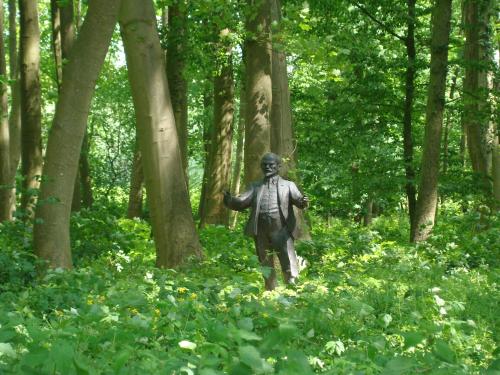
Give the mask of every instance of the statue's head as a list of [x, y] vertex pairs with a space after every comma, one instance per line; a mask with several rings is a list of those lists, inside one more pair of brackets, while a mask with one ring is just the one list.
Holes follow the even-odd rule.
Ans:
[[266, 178], [272, 177], [278, 174], [279, 170], [281, 166], [281, 159], [277, 154], [271, 153], [267, 153], [262, 157], [261, 164], [261, 168], [263, 173]]

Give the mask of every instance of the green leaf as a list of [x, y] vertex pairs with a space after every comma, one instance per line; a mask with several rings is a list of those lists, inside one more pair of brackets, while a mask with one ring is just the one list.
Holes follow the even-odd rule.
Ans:
[[256, 334], [255, 333], [244, 330], [238, 330], [237, 333], [240, 338], [245, 340], [252, 341], [258, 341], [262, 339], [261, 337]]
[[394, 358], [387, 363], [382, 372], [383, 375], [400, 375], [411, 370], [415, 366], [416, 362], [409, 358], [402, 357]]
[[244, 330], [251, 331], [252, 331], [254, 327], [252, 318], [247, 317], [238, 321], [238, 327]]
[[240, 361], [251, 368], [256, 371], [261, 371], [263, 368], [263, 360], [260, 356], [260, 354], [257, 349], [253, 346], [241, 346], [239, 350]]
[[404, 338], [404, 348], [406, 349], [410, 347], [414, 347], [423, 341], [425, 337], [424, 335], [418, 332], [410, 332], [406, 333], [401, 334]]
[[445, 362], [450, 363], [452, 364], [456, 362], [456, 356], [452, 349], [450, 347], [445, 341], [441, 340], [437, 340], [435, 344], [433, 352], [437, 358]]
[[279, 370], [278, 374], [283, 375], [312, 375], [313, 371], [310, 365], [306, 356], [302, 352], [298, 351], [291, 351], [287, 353], [286, 359], [283, 359], [279, 364]]

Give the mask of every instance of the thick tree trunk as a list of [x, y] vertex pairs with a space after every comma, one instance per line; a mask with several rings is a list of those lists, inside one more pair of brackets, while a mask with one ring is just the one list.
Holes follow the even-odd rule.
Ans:
[[9, 0], [8, 6], [9, 12], [9, 74], [11, 82], [11, 109], [9, 117], [10, 154], [10, 174], [9, 185], [13, 186], [10, 197], [11, 205], [11, 212], [14, 212], [16, 208], [16, 179], [15, 179], [21, 156], [21, 125], [20, 94], [19, 65], [17, 37], [17, 13], [16, 0]]
[[131, 219], [142, 216], [143, 200], [143, 193], [144, 177], [141, 152], [139, 151], [139, 147], [137, 143], [137, 136], [136, 138], [136, 149], [134, 153], [134, 157], [130, 181], [129, 199], [128, 204], [127, 217]]
[[211, 137], [209, 161], [210, 159], [209, 172], [205, 194], [205, 199], [204, 214], [200, 219], [200, 228], [207, 224], [212, 224], [229, 225], [229, 210], [223, 205], [223, 196], [222, 191], [230, 189], [232, 136], [233, 132], [234, 106], [234, 86], [232, 60], [230, 56], [231, 48], [227, 48], [229, 58], [220, 69], [220, 73], [214, 78], [214, 124]]
[[405, 42], [406, 46], [407, 60], [405, 91], [404, 118], [403, 119], [403, 135], [404, 157], [406, 181], [405, 187], [407, 198], [410, 226], [414, 228], [415, 222], [416, 194], [415, 177], [416, 176], [413, 163], [413, 140], [412, 119], [414, 95], [414, 85], [416, 70], [415, 62], [416, 58], [415, 39], [415, 6], [416, 0], [407, 0], [408, 13], [407, 22], [407, 33]]
[[271, 58], [270, 26], [271, 22], [271, 11], [270, 0], [246, 0], [251, 9], [246, 24], [247, 29], [250, 34], [245, 43], [246, 83], [246, 111], [244, 173], [246, 185], [262, 178], [260, 163], [262, 157], [265, 153], [270, 151], [270, 115], [272, 103]]
[[167, 55], [167, 75], [177, 131], [186, 181], [188, 184], [188, 98], [187, 94], [188, 86], [187, 81], [184, 77], [184, 71], [186, 64], [187, 34], [187, 17], [185, 0], [176, 0], [173, 4], [168, 7], [168, 29], [167, 38], [168, 42]]
[[[282, 160], [282, 166], [279, 174], [288, 179], [299, 181], [299, 176], [297, 172], [297, 153], [292, 121], [292, 112], [291, 108], [287, 69], [286, 55], [280, 44], [279, 35], [274, 35], [272, 45], [272, 104], [270, 117], [271, 121], [270, 146], [272, 152], [281, 156]], [[299, 228], [298, 238], [303, 239], [310, 239], [309, 227], [305, 219], [304, 211], [294, 208], [295, 214], [297, 221], [297, 228]], [[281, 4], [280, 0], [271, 0], [271, 20], [273, 24], [279, 25], [281, 21]]]
[[182, 160], [165, 70], [165, 62], [157, 31], [154, 7], [151, 0], [124, 0], [120, 16], [120, 22], [135, 110], [139, 137], [139, 146], [142, 155], [145, 180], [151, 212], [151, 220], [157, 255], [156, 264], [160, 267], [175, 267], [192, 255], [201, 256], [201, 249], [193, 218], [183, 169]]
[[[8, 86], [4, 78], [0, 83], [0, 223], [4, 221], [12, 219], [11, 206], [11, 193], [12, 189], [10, 175], [11, 175], [10, 158], [10, 140], [8, 114]], [[0, 77], [7, 77], [7, 71], [5, 54], [6, 50], [3, 36], [4, 22], [3, 0], [0, 0], [0, 30], [2, 33], [0, 36]]]
[[22, 138], [22, 162], [23, 186], [21, 206], [31, 217], [35, 201], [34, 192], [39, 186], [39, 180], [42, 170], [42, 162], [41, 110], [40, 67], [40, 32], [38, 22], [37, 0], [20, 0], [20, 39], [21, 81], [21, 116], [22, 124], [21, 128]]
[[64, 79], [47, 145], [46, 158], [40, 196], [41, 202], [37, 208], [34, 230], [34, 242], [36, 254], [43, 259], [47, 260], [50, 267], [72, 268], [70, 242], [69, 223], [74, 182], [77, 174], [79, 157], [87, 123], [90, 105], [96, 82], [109, 46], [120, 8], [121, 0], [94, 0], [90, 2], [88, 12], [79, 35], [71, 52], [69, 61], [63, 70]]
[[446, 77], [448, 58], [448, 47], [450, 31], [451, 9], [452, 0], [436, 0], [432, 14], [431, 51], [430, 74], [426, 110], [426, 123], [424, 139], [424, 147], [421, 168], [421, 178], [418, 193], [415, 222], [410, 238], [413, 243], [427, 239], [434, 225], [438, 193], [438, 180], [441, 133], [445, 100]]
[[485, 107], [488, 95], [485, 63], [487, 56], [485, 49], [482, 45], [486, 40], [489, 12], [489, 0], [466, 0], [463, 6], [464, 29], [466, 38], [464, 51], [465, 69], [465, 76], [463, 84], [464, 113], [463, 120], [467, 135], [467, 145], [473, 171], [478, 174], [478, 181], [481, 189], [489, 196], [490, 184], [488, 177], [491, 155], [491, 149], [487, 139], [489, 120], [488, 112]]

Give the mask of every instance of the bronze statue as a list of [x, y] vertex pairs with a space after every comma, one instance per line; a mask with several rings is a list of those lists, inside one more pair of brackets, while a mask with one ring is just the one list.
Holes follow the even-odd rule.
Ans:
[[309, 201], [307, 197], [301, 194], [294, 182], [283, 179], [278, 173], [281, 163], [280, 157], [273, 153], [266, 153], [261, 160], [261, 168], [264, 174], [264, 180], [252, 183], [247, 191], [237, 197], [233, 197], [229, 192], [224, 191], [224, 203], [228, 208], [238, 211], [251, 207], [250, 217], [246, 225], [245, 234], [254, 238], [258, 258], [262, 266], [270, 267], [270, 275], [264, 275], [266, 290], [273, 290], [276, 286], [276, 273], [274, 269], [273, 251], [277, 253], [286, 284], [294, 284], [299, 274], [298, 264], [293, 242], [297, 235], [297, 225], [293, 209], [293, 205], [301, 209], [306, 208]]

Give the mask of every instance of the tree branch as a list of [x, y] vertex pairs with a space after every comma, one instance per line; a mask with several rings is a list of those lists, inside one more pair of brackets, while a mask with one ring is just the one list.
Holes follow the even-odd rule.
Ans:
[[358, 3], [354, 3], [355, 6], [363, 13], [374, 22], [377, 24], [388, 33], [393, 36], [405, 43], [406, 43], [406, 37], [400, 35], [395, 32], [391, 29], [384, 23], [379, 20], [369, 12], [368, 11], [364, 6]]

